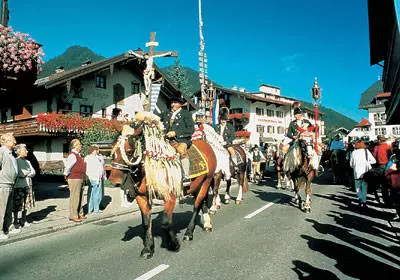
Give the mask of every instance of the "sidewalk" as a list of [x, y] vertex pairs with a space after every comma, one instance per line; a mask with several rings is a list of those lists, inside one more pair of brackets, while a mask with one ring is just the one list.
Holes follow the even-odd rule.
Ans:
[[[36, 188], [36, 205], [29, 214], [30, 226], [22, 228], [21, 233], [10, 235], [8, 239], [0, 241], [0, 246], [3, 245], [39, 236], [73, 227], [79, 226], [84, 224], [94, 222], [103, 219], [126, 214], [135, 212], [139, 210], [135, 200], [129, 208], [121, 206], [120, 188], [104, 187], [103, 212], [98, 214], [87, 214], [88, 219], [78, 223], [69, 221], [69, 191], [66, 184], [53, 182], [39, 182]], [[85, 186], [83, 203], [85, 211], [87, 208], [87, 193], [88, 187]]]

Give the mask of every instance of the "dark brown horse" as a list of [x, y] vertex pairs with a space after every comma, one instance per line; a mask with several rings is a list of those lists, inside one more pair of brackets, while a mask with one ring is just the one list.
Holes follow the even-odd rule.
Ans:
[[[240, 156], [240, 163], [238, 164], [237, 173], [231, 161], [229, 165], [230, 171], [231, 176], [230, 178], [226, 178], [226, 190], [224, 202], [225, 204], [229, 204], [231, 198], [230, 193], [231, 182], [231, 177], [232, 177], [237, 179], [239, 187], [238, 195], [236, 197], [236, 204], [240, 204], [243, 199], [243, 192], [248, 192], [247, 167], [247, 159], [245, 151], [238, 145], [233, 145], [235, 150]], [[213, 197], [212, 206], [210, 209], [210, 214], [215, 214], [218, 208], [220, 208], [219, 186], [223, 178], [223, 172], [220, 170], [219, 172], [215, 173], [214, 177], [213, 188]]]
[[[142, 215], [142, 225], [144, 229], [144, 247], [141, 253], [141, 257], [151, 258], [154, 253], [154, 238], [152, 234], [151, 205], [151, 198], [153, 191], [149, 189], [145, 165], [147, 160], [142, 160], [143, 151], [147, 151], [144, 141], [143, 132], [146, 125], [142, 122], [137, 124], [131, 136], [121, 136], [119, 141], [114, 148], [114, 158], [110, 175], [109, 180], [113, 185], [120, 186], [127, 193], [131, 200], [136, 199]], [[195, 226], [195, 220], [201, 208], [204, 215], [204, 227], [207, 231], [212, 229], [211, 220], [209, 215], [207, 206], [205, 202], [208, 194], [208, 190], [214, 174], [216, 166], [216, 158], [214, 153], [210, 146], [205, 141], [197, 140], [192, 142], [206, 159], [208, 166], [208, 173], [204, 174], [192, 179], [190, 186], [185, 193], [193, 195], [195, 199], [194, 204], [193, 213], [186, 231], [184, 235], [184, 240], [192, 240]], [[173, 190], [167, 195], [157, 196], [164, 200], [164, 212], [162, 225], [169, 238], [169, 249], [176, 251], [180, 249], [180, 245], [173, 227], [172, 216], [176, 203], [177, 195], [177, 191]], [[176, 181], [182, 182], [182, 174], [178, 172], [175, 174], [169, 174], [165, 180], [166, 184]]]

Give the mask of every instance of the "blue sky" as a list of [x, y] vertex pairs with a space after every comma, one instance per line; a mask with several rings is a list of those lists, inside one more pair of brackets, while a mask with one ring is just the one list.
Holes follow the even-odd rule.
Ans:
[[[247, 91], [256, 91], [261, 82], [280, 87], [282, 95], [312, 101], [310, 93], [314, 77], [318, 77], [319, 83], [322, 88], [322, 104], [358, 121], [367, 115], [366, 111], [357, 109], [361, 94], [382, 75], [382, 67], [369, 65], [368, 13], [366, 0], [337, 0], [333, 1], [297, 0], [203, 0], [204, 31], [206, 43], [206, 51], [209, 58], [209, 76], [223, 86], [228, 87], [235, 85], [246, 88]], [[162, 0], [142, 1], [120, 0], [113, 1], [97, 0], [73, 0], [65, 1], [43, 0], [9, 0], [10, 18], [9, 24], [16, 30], [28, 33], [35, 39], [41, 43], [46, 54], [45, 61], [64, 52], [67, 48], [73, 45], [87, 46], [95, 52], [107, 57], [117, 55], [131, 49], [142, 48], [149, 38], [149, 31], [156, 31], [160, 50], [175, 50], [179, 52], [181, 64], [198, 70], [199, 33], [198, 28], [198, 0]], [[174, 59], [165, 58], [155, 61], [161, 66], [173, 65]]]

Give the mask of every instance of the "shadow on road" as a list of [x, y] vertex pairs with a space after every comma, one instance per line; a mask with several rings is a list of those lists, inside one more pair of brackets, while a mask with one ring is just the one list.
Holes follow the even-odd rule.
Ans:
[[327, 270], [317, 268], [307, 263], [303, 262], [299, 260], [294, 260], [293, 263], [295, 267], [291, 269], [298, 275], [299, 279], [308, 279], [312, 280], [316, 279], [333, 280], [339, 280], [339, 278], [333, 273]]

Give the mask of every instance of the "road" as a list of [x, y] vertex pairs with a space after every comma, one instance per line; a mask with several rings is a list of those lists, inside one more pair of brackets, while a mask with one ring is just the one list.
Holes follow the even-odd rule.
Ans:
[[[385, 219], [390, 218], [371, 201], [369, 210], [365, 213], [357, 212], [355, 194], [343, 187], [324, 184], [323, 180], [318, 184], [313, 185], [312, 211], [308, 214], [302, 212], [291, 204], [293, 193], [284, 190], [279, 191], [267, 185], [273, 185], [272, 180], [260, 185], [252, 185], [242, 205], [231, 204], [224, 206], [213, 218], [214, 231], [210, 233], [204, 232], [198, 225], [195, 231], [194, 240], [182, 242], [180, 252], [171, 252], [161, 247], [162, 239], [161, 221], [158, 213], [154, 213], [154, 231], [156, 238], [156, 250], [153, 258], [149, 260], [138, 258], [142, 247], [140, 217], [138, 213], [116, 217], [112, 219], [84, 225], [60, 232], [2, 246], [0, 252], [0, 279], [142, 279], [199, 279], [203, 280], [214, 279], [400, 279], [400, 248], [399, 243]], [[176, 205], [175, 224], [180, 240], [189, 221], [191, 208], [189, 203]], [[153, 273], [154, 277], [148, 276]]]

